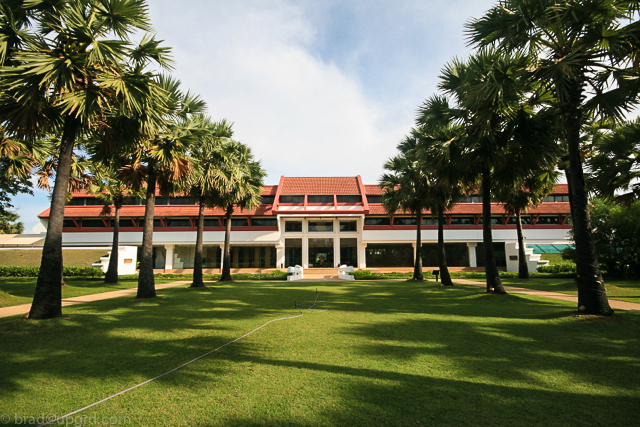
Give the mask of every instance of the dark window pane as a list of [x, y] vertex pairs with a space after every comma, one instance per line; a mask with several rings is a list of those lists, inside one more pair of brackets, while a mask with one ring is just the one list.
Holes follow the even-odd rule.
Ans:
[[170, 200], [170, 204], [173, 205], [195, 205], [197, 204], [194, 199], [190, 198], [182, 197], [178, 197], [180, 198], [173, 198]]
[[416, 218], [408, 217], [395, 217], [394, 220], [393, 224], [397, 226], [406, 225], [416, 225]]
[[311, 232], [332, 232], [333, 230], [333, 222], [331, 221], [312, 221], [314, 222], [309, 222], [309, 226], [308, 231]]
[[[159, 219], [155, 219], [153, 220], [154, 226], [154, 228], [159, 227], [163, 227], [162, 221]], [[142, 228], [143, 226], [144, 228], [144, 219], [140, 219], [138, 222], [138, 226]]]
[[[469, 267], [469, 250], [466, 243], [445, 243], [445, 257], [447, 265], [451, 267]], [[431, 243], [429, 244], [423, 244], [423, 267], [434, 267], [438, 268], [439, 264], [438, 251], [438, 243]]]
[[304, 203], [304, 196], [280, 196], [280, 203]]
[[302, 265], [302, 239], [285, 239], [285, 263], [284, 267], [286, 267], [298, 265]]
[[332, 195], [309, 195], [307, 199], [309, 204], [310, 203], [333, 203], [334, 199]]
[[413, 266], [413, 262], [414, 252], [411, 244], [368, 244], [365, 250], [367, 267], [409, 267]]
[[452, 217], [451, 220], [450, 225], [474, 225], [475, 221], [473, 217]]
[[252, 226], [257, 227], [277, 227], [277, 219], [275, 218], [252, 218], [251, 223]]
[[285, 232], [302, 232], [302, 222], [300, 221], [286, 221], [285, 224]]
[[155, 201], [155, 205], [168, 205], [168, 199], [164, 198], [156, 198]]
[[559, 216], [540, 216], [537, 221], [536, 224], [541, 224], [539, 225], [548, 224], [560, 224], [560, 220]]
[[437, 226], [438, 224], [438, 220], [437, 218], [427, 217], [423, 217], [422, 224], [422, 225]]
[[231, 258], [231, 268], [276, 268], [276, 248], [271, 246], [230, 246]]
[[[524, 216], [521, 216], [521, 224], [526, 225], [532, 224], [531, 223], [531, 217], [528, 215]], [[508, 224], [516, 224], [516, 218], [515, 216], [511, 216], [509, 219]]]
[[[343, 232], [353, 232], [357, 231], [357, 221], [340, 221], [340, 231]], [[347, 239], [342, 239], [345, 240], [349, 240]]]
[[366, 217], [364, 223], [365, 226], [387, 226], [391, 224], [390, 219], [389, 217]]
[[76, 225], [74, 221], [70, 219], [64, 219], [63, 222], [63, 228], [76, 228]]
[[[231, 221], [231, 226], [234, 227], [247, 227], [249, 226], [247, 218], [232, 218]], [[224, 222], [226, 226], [226, 218], [224, 221]]]
[[134, 226], [132, 219], [128, 218], [124, 218], [119, 221], [119, 227], [122, 228], [133, 228]]
[[337, 195], [337, 202], [340, 203], [358, 203], [362, 202], [362, 197], [359, 195]]
[[275, 196], [261, 196], [261, 200], [260, 203], [263, 204], [273, 204], [275, 200]]
[[382, 196], [378, 195], [367, 195], [367, 202], [370, 203], [382, 203]]
[[[494, 225], [502, 225], [503, 223], [503, 218], [501, 217], [491, 217], [491, 224]], [[479, 224], [483, 224], [483, 219], [484, 218], [480, 217]]]
[[82, 228], [105, 228], [105, 224], [104, 223], [101, 219], [83, 219], [82, 222]]
[[73, 198], [66, 204], [69, 206], [81, 206], [85, 204], [85, 198]]
[[[497, 267], [506, 267], [506, 259], [505, 242], [494, 242], [493, 244], [494, 254], [496, 262]], [[484, 243], [480, 242], [476, 246], [476, 251], [477, 267], [485, 267]]]
[[217, 219], [219, 218], [205, 218], [204, 221], [204, 227], [220, 227], [220, 221]]
[[179, 227], [192, 227], [191, 223], [189, 219], [168, 219], [167, 222], [167, 227], [172, 227], [170, 228]]

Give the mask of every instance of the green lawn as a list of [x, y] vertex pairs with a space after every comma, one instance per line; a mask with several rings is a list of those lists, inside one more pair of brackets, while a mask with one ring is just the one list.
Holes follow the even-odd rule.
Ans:
[[[40, 266], [42, 255], [42, 249], [34, 249], [32, 250], [4, 250], [0, 251], [0, 266], [27, 266], [36, 267]], [[63, 252], [64, 265], [71, 267], [90, 267], [92, 264], [100, 261], [100, 257], [107, 256], [109, 249], [64, 249]]]
[[[574, 279], [548, 278], [538, 278], [536, 277], [526, 280], [515, 278], [503, 277], [502, 281], [504, 285], [520, 287], [524, 288], [563, 293], [573, 295], [577, 295], [577, 288]], [[632, 280], [612, 280], [606, 279], [605, 286], [607, 292], [608, 298], [627, 302], [640, 303], [640, 281]], [[483, 279], [472, 278], [471, 280], [483, 281]]]
[[401, 281], [346, 282], [342, 283], [243, 282], [196, 290], [179, 287], [159, 291], [160, 298], [143, 301], [128, 297], [72, 306], [64, 309], [65, 318], [43, 321], [8, 319], [0, 322], [0, 414], [23, 417], [67, 413], [163, 373], [236, 338], [274, 318], [296, 315], [293, 300], [305, 308], [313, 302], [317, 286], [320, 306], [328, 308], [327, 312], [305, 312], [302, 318], [273, 323], [245, 339], [158, 380], [76, 415], [119, 420], [134, 426], [460, 426], [569, 426], [636, 425], [640, 390], [640, 315], [626, 311], [607, 319], [575, 315], [573, 303], [516, 295], [487, 295], [481, 288], [466, 286], [445, 289], [434, 283], [417, 284]]
[[[137, 278], [123, 278], [116, 284], [105, 284], [103, 278], [93, 279], [72, 277], [64, 279], [66, 284], [62, 289], [62, 297], [66, 298], [132, 288], [137, 288]], [[17, 305], [31, 303], [33, 299], [36, 283], [36, 278], [0, 278], [0, 308]], [[156, 284], [175, 281], [178, 279], [172, 278], [163, 278], [162, 275], [156, 275]]]

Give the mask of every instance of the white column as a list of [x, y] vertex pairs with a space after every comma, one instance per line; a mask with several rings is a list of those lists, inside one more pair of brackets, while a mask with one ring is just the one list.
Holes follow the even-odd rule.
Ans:
[[309, 256], [309, 251], [308, 238], [305, 234], [302, 238], [302, 267], [306, 269], [307, 268], [309, 268], [309, 264], [308, 260]]
[[415, 265], [416, 262], [417, 246], [416, 242], [414, 242], [412, 243], [413, 251], [413, 264]]
[[166, 254], [165, 255], [165, 270], [172, 270], [173, 268], [173, 262], [175, 245], [165, 245]]
[[335, 268], [339, 266], [340, 260], [340, 239], [338, 235], [337, 235], [333, 238], [334, 246], [334, 256], [332, 268], [333, 267]]
[[472, 267], [477, 267], [476, 251], [477, 243], [475, 242], [468, 242], [467, 244], [469, 252], [469, 266]]
[[367, 243], [360, 243], [358, 246], [358, 268], [362, 269], [366, 268], [366, 251]]
[[221, 249], [220, 267], [221, 271], [222, 269], [222, 268], [224, 260], [224, 244], [220, 244], [222, 245], [219, 245]]
[[283, 242], [280, 242], [275, 246], [276, 250], [276, 268], [282, 268], [283, 266], [286, 268], [286, 266], [284, 266], [285, 259], [285, 247]]

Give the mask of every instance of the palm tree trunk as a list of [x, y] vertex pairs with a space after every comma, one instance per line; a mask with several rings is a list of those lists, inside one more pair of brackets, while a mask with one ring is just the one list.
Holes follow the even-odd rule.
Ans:
[[450, 276], [446, 259], [446, 255], [444, 243], [444, 215], [442, 207], [438, 207], [438, 252], [439, 266], [441, 282], [441, 286], [454, 286]]
[[482, 173], [482, 186], [483, 208], [483, 240], [485, 260], [486, 284], [486, 289], [488, 293], [492, 293], [502, 294], [506, 293], [500, 281], [493, 248], [491, 221], [491, 191], [492, 183], [490, 170], [485, 167]]
[[122, 203], [114, 199], [115, 216], [112, 246], [109, 262], [108, 269], [105, 278], [105, 283], [118, 283], [118, 262], [119, 228], [120, 212], [122, 205]]
[[204, 287], [203, 276], [203, 240], [204, 218], [205, 205], [204, 200], [200, 200], [198, 221], [197, 226], [197, 230], [194, 265], [193, 280], [191, 287]]
[[230, 242], [231, 224], [231, 220], [233, 213], [233, 205], [231, 204], [227, 207], [227, 211], [225, 216], [226, 220], [225, 234], [224, 251], [222, 271], [221, 277], [220, 281], [232, 281], [230, 270]]
[[528, 265], [526, 257], [524, 240], [521, 219], [521, 215], [519, 210], [515, 211], [516, 218], [517, 236], [519, 248], [518, 255], [518, 277], [522, 279], [529, 279], [529, 274]]
[[568, 90], [569, 99], [561, 104], [561, 110], [564, 122], [569, 153], [569, 176], [574, 237], [576, 248], [576, 262], [578, 293], [578, 309], [586, 314], [607, 315], [612, 315], [613, 311], [609, 305], [592, 236], [587, 194], [585, 186], [580, 149], [580, 133], [582, 121], [582, 112], [578, 107], [582, 101], [582, 86], [578, 80], [574, 78]]
[[422, 216], [422, 212], [418, 212], [416, 215], [417, 228], [416, 235], [416, 254], [414, 266], [413, 280], [419, 281], [423, 281], [424, 279], [422, 266], [423, 262], [422, 257], [423, 250], [422, 249], [421, 230]]
[[142, 251], [138, 284], [137, 298], [151, 298], [156, 297], [154, 275], [153, 271], [154, 267], [153, 262], [153, 238], [154, 216], [156, 181], [156, 173], [153, 165], [150, 163], [147, 185], [145, 213], [143, 233]]
[[77, 132], [81, 122], [76, 117], [66, 116], [65, 120], [55, 181], [52, 197], [50, 213], [46, 235], [42, 253], [42, 258], [33, 301], [29, 314], [29, 319], [44, 319], [62, 316], [61, 303], [61, 281], [63, 277], [62, 232], [67, 191], [70, 176], [73, 151]]

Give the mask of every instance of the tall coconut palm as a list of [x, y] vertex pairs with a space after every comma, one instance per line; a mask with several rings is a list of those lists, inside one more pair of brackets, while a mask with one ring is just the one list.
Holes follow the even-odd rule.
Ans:
[[201, 126], [207, 130], [201, 139], [199, 144], [194, 144], [189, 151], [190, 156], [193, 166], [191, 173], [187, 176], [185, 191], [198, 202], [199, 210], [197, 225], [193, 280], [191, 287], [203, 287], [203, 240], [205, 207], [213, 207], [215, 200], [213, 200], [224, 180], [224, 172], [219, 166], [224, 160], [223, 143], [233, 136], [232, 124], [225, 121], [213, 122], [207, 117], [199, 118], [206, 122]]
[[424, 212], [433, 205], [433, 193], [435, 185], [435, 177], [426, 169], [419, 152], [420, 145], [415, 129], [411, 134], [405, 137], [397, 146], [400, 154], [388, 160], [384, 165], [386, 171], [380, 179], [380, 186], [384, 191], [382, 198], [385, 209], [390, 216], [399, 210], [410, 213], [415, 217], [416, 227], [416, 252], [412, 280], [421, 281], [425, 279], [423, 274], [422, 221]]
[[129, 153], [128, 164], [120, 168], [120, 176], [137, 191], [145, 185], [145, 212], [143, 230], [142, 250], [139, 273], [137, 298], [152, 298], [156, 296], [153, 269], [153, 238], [154, 212], [156, 191], [165, 197], [180, 191], [180, 185], [191, 169], [188, 153], [189, 146], [198, 142], [200, 136], [205, 130], [199, 127], [200, 122], [193, 120], [192, 116], [203, 112], [207, 105], [198, 96], [180, 91], [180, 82], [167, 76], [160, 76], [159, 85], [166, 95], [161, 104], [165, 106], [164, 115], [165, 121], [161, 126], [142, 133], [137, 145], [132, 153]]
[[613, 312], [609, 306], [592, 236], [581, 153], [581, 132], [583, 124], [591, 113], [603, 118], [621, 119], [626, 111], [636, 105], [639, 86], [637, 76], [638, 26], [636, 17], [640, 9], [640, 3], [633, 1], [592, 0], [588, 1], [560, 0], [507, 0], [499, 2], [483, 16], [468, 23], [468, 32], [471, 43], [480, 46], [494, 45], [505, 51], [520, 51], [525, 49], [537, 58], [530, 68], [532, 80], [543, 83], [553, 90], [557, 101], [558, 114], [563, 123], [563, 130], [569, 153], [569, 178], [576, 256], [579, 310], [591, 314], [611, 315]]
[[212, 205], [224, 209], [225, 213], [225, 235], [221, 281], [231, 281], [231, 270], [230, 239], [233, 215], [236, 208], [245, 209], [252, 209], [260, 203], [260, 196], [263, 185], [263, 181], [266, 173], [262, 168], [259, 161], [255, 161], [248, 145], [232, 140], [224, 142], [217, 160], [218, 176], [216, 189], [208, 194], [208, 199]]
[[[33, 302], [29, 317], [35, 320], [61, 316], [61, 295], [58, 279], [61, 275], [62, 263], [61, 237], [66, 195], [74, 146], [78, 135], [90, 131], [108, 111], [119, 104], [122, 99], [134, 99], [136, 89], [126, 78], [124, 68], [125, 58], [133, 52], [127, 38], [133, 32], [150, 30], [146, 2], [142, 0], [89, 0], [85, 1], [41, 1], [15, 2], [21, 6], [11, 9], [6, 8], [2, 13], [12, 13], [12, 19], [3, 19], [0, 24], [20, 19], [25, 25], [2, 28], [20, 40], [7, 43], [7, 37], [0, 42], [0, 54], [8, 56], [0, 70], [0, 120], [8, 132], [23, 137], [34, 137], [45, 132], [61, 135], [61, 141], [47, 233], [44, 244], [41, 266]], [[36, 29], [34, 33], [27, 34], [26, 28]], [[162, 54], [156, 58], [163, 62], [165, 58]], [[135, 107], [135, 103], [128, 103], [126, 107]]]

